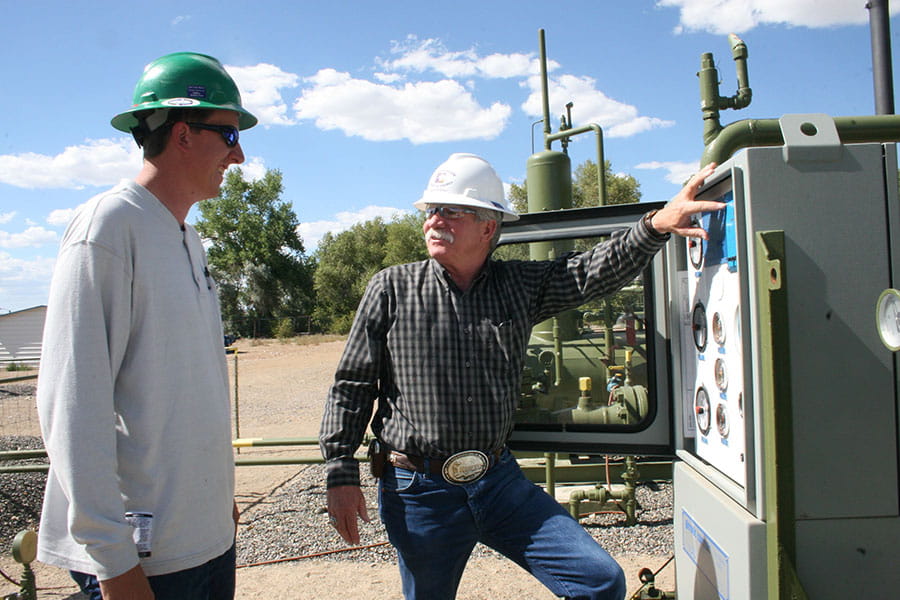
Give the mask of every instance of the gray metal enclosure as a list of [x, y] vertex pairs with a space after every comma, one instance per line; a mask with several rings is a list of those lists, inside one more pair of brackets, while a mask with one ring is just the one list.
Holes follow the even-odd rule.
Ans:
[[[725, 286], [713, 283], [687, 301], [684, 291], [703, 279], [706, 266], [692, 267], [685, 251], [672, 252], [670, 280], [674, 389], [676, 393], [676, 452], [683, 461], [676, 469], [676, 557], [679, 598], [759, 598], [766, 580], [766, 522], [777, 506], [767, 506], [767, 487], [776, 484], [765, 468], [771, 457], [762, 414], [782, 399], [768, 395], [766, 381], [779, 378], [790, 389], [789, 410], [775, 425], [790, 440], [786, 492], [793, 505], [790, 527], [797, 578], [810, 598], [856, 598], [879, 594], [900, 584], [896, 545], [900, 535], [900, 493], [898, 489], [898, 357], [881, 343], [875, 324], [875, 305], [882, 291], [900, 283], [897, 239], [900, 234], [896, 157], [893, 144], [841, 144], [831, 119], [823, 115], [795, 115], [782, 118], [785, 146], [744, 149], [719, 167], [700, 197], [714, 200], [730, 192], [737, 256]], [[728, 295], [740, 298], [739, 355], [728, 358], [743, 369], [744, 392], [725, 432], [704, 434], [697, 423], [705, 408], [697, 408], [693, 378], [712, 351], [692, 349], [696, 326], [678, 314], [684, 304], [706, 302], [711, 306]], [[784, 247], [780, 265], [786, 300], [785, 322], [773, 322], [763, 308], [766, 291], [757, 283], [768, 267], [756, 258], [758, 232], [783, 232]], [[765, 341], [765, 328], [771, 328], [789, 360], [772, 363], [773, 346]], [[713, 395], [713, 404], [735, 402], [724, 393]], [[739, 291], [727, 292], [728, 285], [741, 286]]]

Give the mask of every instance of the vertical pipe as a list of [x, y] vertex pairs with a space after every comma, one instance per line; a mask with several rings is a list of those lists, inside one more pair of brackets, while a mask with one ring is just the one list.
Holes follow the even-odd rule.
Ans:
[[540, 67], [543, 105], [544, 137], [544, 146], [545, 150], [551, 150], [551, 143], [547, 136], [551, 135], [551, 129], [549, 105], [548, 77], [547, 70], [547, 59], [544, 29], [539, 29]]
[[555, 453], [545, 453], [545, 477], [546, 491], [550, 496], [555, 498], [555, 460], [556, 456]]
[[[234, 356], [234, 409], [235, 431], [235, 439], [240, 439], [239, 410], [238, 376], [238, 354], [237, 349], [235, 349]], [[236, 453], [240, 454], [240, 448], [238, 448]]]
[[889, 11], [889, 0], [869, 0], [865, 6], [869, 10], [875, 102], [876, 115], [894, 114], [894, 98], [891, 51]]

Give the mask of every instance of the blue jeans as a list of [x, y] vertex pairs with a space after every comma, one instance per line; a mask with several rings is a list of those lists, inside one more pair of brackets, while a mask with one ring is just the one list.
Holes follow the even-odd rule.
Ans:
[[[149, 577], [148, 580], [157, 600], [233, 600], [235, 591], [235, 575], [236, 557], [235, 546], [233, 545], [226, 553], [199, 566], [185, 570]], [[71, 575], [89, 600], [102, 600], [99, 583], [96, 576], [72, 571]]]
[[391, 542], [398, 553], [404, 595], [407, 600], [437, 600], [454, 598], [468, 558], [476, 543], [481, 542], [511, 559], [537, 578], [555, 595], [566, 598], [621, 600], [625, 594], [625, 578], [622, 569], [560, 505], [540, 488], [527, 480], [510, 452], [504, 451], [497, 464], [479, 481], [462, 485], [451, 484], [438, 475], [429, 475], [400, 468], [386, 468], [379, 486], [380, 514]]

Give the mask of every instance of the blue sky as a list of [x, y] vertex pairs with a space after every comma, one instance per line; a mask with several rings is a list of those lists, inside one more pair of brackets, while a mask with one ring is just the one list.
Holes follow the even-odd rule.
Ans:
[[[574, 126], [598, 122], [604, 130], [605, 155], [615, 170], [638, 178], [645, 201], [668, 200], [697, 165], [703, 148], [697, 75], [702, 52], [713, 52], [720, 71], [722, 96], [732, 96], [737, 86], [727, 35], [734, 31], [747, 43], [753, 102], [746, 110], [722, 112], [723, 125], [744, 118], [776, 118], [789, 113], [826, 113], [837, 117], [874, 113], [868, 14], [865, 0], [576, 0], [558, 4], [525, 0], [388, 1], [261, 1], [251, 4], [227, 0], [138, 4], [97, 0], [90, 3], [2, 0], [0, 71], [5, 78], [0, 105], [0, 314], [45, 303], [59, 240], [73, 209], [95, 194], [139, 172], [141, 157], [130, 138], [109, 126], [110, 118], [130, 106], [133, 88], [145, 64], [172, 51], [198, 51], [218, 57], [237, 81], [248, 109], [260, 118], [260, 125], [242, 133], [246, 177], [257, 177], [270, 168], [283, 172], [284, 200], [290, 201], [302, 224], [299, 232], [310, 253], [325, 231], [339, 232], [358, 222], [411, 209], [433, 169], [453, 152], [475, 152], [491, 161], [505, 183], [522, 183], [533, 142], [541, 150], [541, 112], [538, 70], [538, 29], [546, 29], [554, 132], [566, 102], [572, 101]], [[568, 148], [574, 165], [595, 157], [594, 139], [583, 135]], [[900, 22], [891, 18], [895, 64]]]

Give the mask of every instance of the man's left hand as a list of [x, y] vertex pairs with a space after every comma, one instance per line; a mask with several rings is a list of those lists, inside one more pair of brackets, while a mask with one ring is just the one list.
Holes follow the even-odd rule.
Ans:
[[650, 223], [653, 229], [660, 233], [673, 233], [686, 237], [699, 237], [708, 240], [708, 234], [702, 227], [698, 227], [694, 220], [694, 216], [699, 214], [723, 209], [726, 205], [720, 202], [710, 201], [699, 201], [695, 199], [697, 192], [716, 167], [715, 163], [710, 163], [693, 176], [677, 195], [653, 216]]

